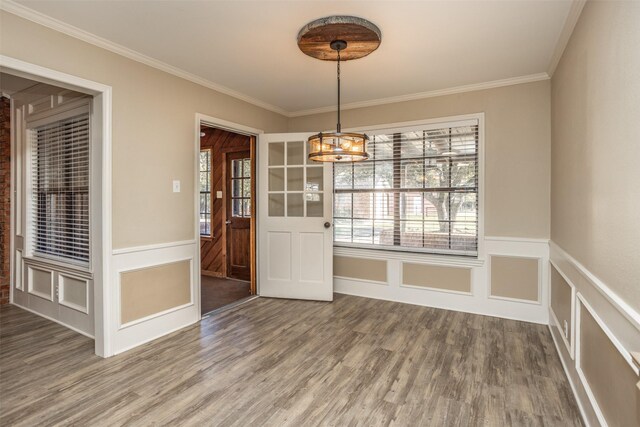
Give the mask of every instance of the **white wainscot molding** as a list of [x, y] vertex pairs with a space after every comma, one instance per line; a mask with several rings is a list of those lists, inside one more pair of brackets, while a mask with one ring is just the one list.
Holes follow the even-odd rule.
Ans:
[[[544, 239], [484, 237], [484, 251], [479, 258], [469, 258], [373, 250], [362, 250], [350, 248], [334, 248], [334, 255], [341, 256], [382, 259], [387, 261], [387, 286], [378, 282], [369, 282], [358, 278], [334, 277], [334, 291], [339, 293], [471, 313], [544, 324], [548, 324], [549, 318], [548, 298], [549, 282], [549, 249], [548, 240]], [[533, 258], [539, 259], [539, 301], [534, 303], [523, 300], [490, 298], [490, 264], [488, 260], [491, 255]], [[404, 262], [455, 268], [470, 268], [471, 282], [471, 293], [458, 291], [406, 285], [402, 283], [402, 271]]]
[[[120, 249], [114, 249], [111, 264], [111, 283], [109, 288], [112, 293], [111, 297], [114, 302], [110, 315], [110, 331], [112, 346], [111, 355], [118, 354], [198, 322], [200, 318], [198, 297], [199, 293], [196, 287], [199, 283], [197, 269], [199, 264], [195, 258], [197, 253], [196, 241], [194, 240]], [[188, 304], [177, 306], [126, 324], [121, 325], [121, 306], [120, 283], [121, 273], [169, 264], [189, 260], [191, 268], [190, 283], [191, 298]]]

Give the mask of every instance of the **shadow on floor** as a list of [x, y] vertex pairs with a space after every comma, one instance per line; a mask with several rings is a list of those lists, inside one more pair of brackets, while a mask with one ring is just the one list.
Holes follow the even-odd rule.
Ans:
[[247, 297], [251, 295], [250, 286], [250, 282], [236, 280], [224, 278], [213, 277], [201, 275], [201, 314], [203, 315], [221, 307]]

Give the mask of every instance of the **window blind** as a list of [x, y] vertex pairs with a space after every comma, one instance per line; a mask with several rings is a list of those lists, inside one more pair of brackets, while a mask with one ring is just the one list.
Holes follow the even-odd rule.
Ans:
[[367, 161], [334, 165], [334, 243], [339, 246], [395, 249], [422, 252], [476, 256], [477, 252], [478, 232], [478, 124], [474, 119], [473, 123], [422, 129], [384, 133], [372, 135], [367, 147], [370, 157]]
[[31, 236], [31, 246], [34, 253], [42, 256], [85, 265], [89, 264], [90, 248], [89, 193], [90, 161], [90, 116], [88, 111], [80, 114], [30, 129], [31, 147], [31, 184], [32, 204], [30, 212]]

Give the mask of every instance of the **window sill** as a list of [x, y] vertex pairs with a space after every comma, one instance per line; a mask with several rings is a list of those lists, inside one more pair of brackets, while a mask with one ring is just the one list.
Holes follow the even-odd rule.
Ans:
[[400, 251], [396, 251], [381, 249], [370, 249], [339, 246], [334, 245], [333, 250], [333, 255], [344, 256], [349, 256], [362, 258], [381, 259], [389, 260], [390, 259], [403, 261], [424, 263], [447, 266], [480, 267], [484, 265], [485, 259], [451, 255], [436, 255], [432, 254]]
[[68, 273], [80, 276], [89, 279], [93, 279], [93, 273], [90, 268], [48, 259], [36, 256], [26, 256], [22, 258], [25, 264], [42, 267], [57, 271], [64, 273]]

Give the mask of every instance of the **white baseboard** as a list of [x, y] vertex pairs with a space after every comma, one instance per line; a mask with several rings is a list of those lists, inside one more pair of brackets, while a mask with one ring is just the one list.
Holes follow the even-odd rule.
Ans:
[[94, 336], [74, 327], [64, 323], [51, 317], [31, 309], [27, 307], [15, 302], [11, 302], [11, 304], [16, 306], [24, 310], [37, 315], [46, 319], [54, 322], [64, 327], [87, 337], [91, 339], [95, 339]]

